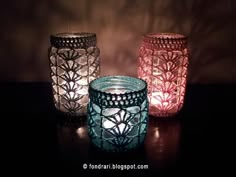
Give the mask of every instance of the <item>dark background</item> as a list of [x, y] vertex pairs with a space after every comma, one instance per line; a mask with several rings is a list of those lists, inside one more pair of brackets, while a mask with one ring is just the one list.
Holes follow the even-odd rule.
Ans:
[[98, 41], [98, 45], [101, 50], [101, 69], [102, 75], [118, 74], [123, 75], [136, 76], [137, 61], [139, 48], [142, 34], [149, 32], [171, 32], [182, 33], [189, 37], [189, 48], [191, 52], [189, 72], [189, 83], [231, 83], [236, 81], [236, 72], [235, 68], [236, 64], [235, 43], [236, 37], [235, 33], [236, 21], [236, 2], [233, 0], [164, 0], [118, 0], [102, 0], [98, 1], [94, 0], [69, 0], [65, 1], [61, 0], [8, 0], [1, 4], [0, 15], [1, 22], [0, 65], [0, 80], [19, 81], [49, 81], [49, 63], [47, 55], [49, 44], [49, 35], [60, 32], [78, 32], [85, 31], [97, 33]]
[[[231, 122], [234, 118], [236, 79], [236, 47], [235, 43], [236, 11], [236, 1], [232, 0], [122, 0], [96, 0], [20, 0], [22, 1], [9, 0], [1, 3], [0, 10], [1, 30], [0, 37], [0, 81], [10, 81], [14, 83], [0, 82], [1, 104], [1, 127], [4, 137], [1, 141], [1, 159], [4, 163], [3, 168], [8, 173], [15, 173], [32, 176], [41, 172], [44, 176], [48, 174], [60, 174], [82, 176], [88, 172], [93, 176], [98, 176], [98, 170], [90, 170], [86, 171], [82, 169], [82, 163], [105, 164], [109, 162], [124, 164], [149, 164], [149, 171], [128, 171], [134, 176], [152, 174], [169, 174], [173, 175], [202, 176], [222, 173], [222, 177], [234, 169], [233, 156], [234, 128]], [[64, 31], [73, 32], [89, 31], [97, 33], [98, 45], [101, 50], [101, 75], [119, 74], [123, 75], [136, 76], [138, 52], [142, 34], [149, 32], [173, 32], [185, 34], [189, 41], [188, 46], [191, 52], [189, 69], [188, 82], [184, 106], [180, 114], [171, 122], [150, 118], [150, 122], [145, 147], [132, 153], [123, 155], [111, 155], [101, 153], [93, 148], [87, 135], [86, 125], [80, 125], [76, 124], [68, 125], [58, 123], [59, 118], [65, 118], [55, 110], [52, 100], [52, 93], [49, 75], [50, 70], [48, 57], [49, 35]], [[122, 174], [117, 171], [112, 171], [112, 176]], [[99, 173], [107, 174], [106, 170]]]

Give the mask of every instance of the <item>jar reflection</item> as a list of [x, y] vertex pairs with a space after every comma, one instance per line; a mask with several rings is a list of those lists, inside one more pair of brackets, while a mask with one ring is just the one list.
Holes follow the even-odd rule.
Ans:
[[181, 131], [181, 127], [180, 122], [176, 121], [164, 121], [150, 120], [149, 129], [148, 128], [147, 138], [145, 142], [146, 148], [146, 154], [148, 159], [151, 166], [155, 166], [155, 168], [162, 168], [167, 167], [175, 163], [178, 159], [180, 141]]
[[85, 160], [88, 158], [89, 154], [88, 155], [88, 150], [90, 146], [90, 142], [88, 136], [86, 124], [85, 122], [82, 122], [77, 124], [73, 123], [59, 124], [57, 126], [57, 132], [58, 152], [58, 156], [61, 160], [69, 162], [73, 162], [73, 161], [78, 163], [81, 162], [77, 159], [81, 159]]

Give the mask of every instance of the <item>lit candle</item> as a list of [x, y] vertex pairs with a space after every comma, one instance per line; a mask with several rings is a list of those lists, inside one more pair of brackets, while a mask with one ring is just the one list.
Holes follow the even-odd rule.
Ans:
[[[104, 128], [109, 129], [114, 127], [115, 132], [119, 134], [122, 134], [125, 127], [125, 124], [121, 122], [121, 123], [116, 124], [117, 121], [118, 122], [119, 122], [124, 119], [124, 114], [121, 114], [122, 117], [116, 116], [115, 117], [115, 122], [113, 122], [109, 120], [105, 120], [103, 124], [103, 126]], [[105, 92], [113, 93], [111, 94], [116, 94], [125, 93], [126, 91], [125, 89], [121, 90], [118, 88], [111, 88], [113, 89], [109, 89]], [[108, 116], [118, 112], [121, 109], [114, 108], [110, 108], [109, 111], [104, 111], [106, 116]], [[117, 127], [114, 126], [118, 125], [117, 126]]]
[[89, 88], [89, 96], [90, 100], [88, 106], [88, 124], [89, 134], [93, 143], [98, 147], [108, 151], [125, 151], [136, 147], [142, 143], [146, 134], [148, 114], [147, 113], [147, 108], [148, 104], [146, 82], [140, 79], [123, 76], [107, 76], [95, 80], [90, 83]]
[[157, 92], [152, 92], [149, 97], [150, 104], [156, 107], [161, 111], [166, 111], [168, 107], [170, 107], [172, 102], [171, 99], [172, 98], [170, 94], [169, 93]]
[[52, 85], [53, 89], [54, 103], [57, 109], [63, 112], [78, 116], [82, 115], [86, 115], [87, 110], [88, 96], [88, 86], [91, 80], [97, 78], [99, 75], [99, 55], [100, 51], [96, 43], [97, 43], [96, 34], [92, 33], [61, 33], [50, 36], [51, 46], [49, 51], [49, 55], [51, 71]]
[[126, 124], [124, 123], [115, 124], [114, 122], [107, 120], [103, 123], [103, 127], [106, 129], [114, 128], [115, 132], [118, 134], [123, 134], [126, 127]]
[[185, 92], [188, 61], [187, 39], [184, 35], [171, 33], [162, 33], [158, 34], [145, 34], [143, 37], [142, 43], [140, 47], [139, 54], [138, 77], [144, 79], [148, 84], [149, 98], [150, 102], [149, 107], [149, 114], [153, 116], [162, 117], [166, 117], [175, 115], [179, 112], [183, 105]]
[[150, 95], [149, 100], [150, 98], [150, 103], [154, 105], [161, 105], [161, 98], [163, 97], [163, 93], [161, 92], [154, 92], [151, 94]]
[[81, 79], [76, 82], [77, 84], [77, 89], [76, 90], [77, 94], [82, 95], [87, 95], [88, 93], [88, 88], [87, 81], [88, 80], [84, 81], [86, 79]]
[[[103, 115], [106, 116], [113, 116], [113, 117], [108, 119], [107, 117], [103, 123], [103, 127], [109, 131], [111, 130], [116, 133], [117, 134], [121, 135], [129, 132], [131, 127], [132, 127], [130, 122], [127, 122], [127, 120], [128, 116], [130, 115], [123, 110], [122, 110], [115, 108], [107, 108], [110, 110], [106, 111], [108, 110], [103, 111]], [[108, 130], [109, 128], [110, 130]]]

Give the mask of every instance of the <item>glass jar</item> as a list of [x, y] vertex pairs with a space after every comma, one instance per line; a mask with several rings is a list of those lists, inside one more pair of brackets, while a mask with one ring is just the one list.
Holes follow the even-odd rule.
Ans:
[[149, 111], [150, 115], [160, 117], [166, 117], [173, 116], [179, 112], [183, 105], [185, 93], [188, 62], [187, 38], [184, 35], [171, 33], [162, 33], [158, 34], [148, 34], [144, 35], [140, 49], [139, 56], [138, 77], [143, 79], [147, 82], [148, 86], [149, 107]]
[[53, 93], [54, 102], [57, 109], [70, 115], [77, 116], [84, 115], [87, 113], [88, 93], [88, 86], [91, 81], [99, 77], [99, 73], [100, 63], [99, 57], [100, 51], [96, 44], [97, 43], [96, 34], [92, 33], [58, 33], [60, 34], [51, 35], [50, 38], [51, 42], [51, 46], [49, 50], [49, 55], [51, 74]]
[[93, 144], [98, 147], [106, 151], [110, 151], [117, 152], [126, 151], [137, 147], [143, 142], [146, 135], [148, 118], [148, 108], [147, 89], [146, 82], [140, 79], [131, 77], [123, 76], [108, 76], [99, 78], [91, 82], [89, 86], [89, 95], [90, 101], [88, 105], [88, 129], [89, 135]]

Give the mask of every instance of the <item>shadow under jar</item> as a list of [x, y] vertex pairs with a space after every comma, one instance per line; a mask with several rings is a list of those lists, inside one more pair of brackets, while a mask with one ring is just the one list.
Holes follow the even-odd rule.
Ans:
[[99, 57], [100, 51], [96, 44], [97, 43], [96, 34], [92, 33], [61, 33], [50, 36], [51, 46], [49, 50], [49, 54], [51, 74], [53, 93], [54, 102], [57, 109], [72, 116], [82, 116], [86, 115], [87, 111], [88, 95], [88, 86], [91, 81], [99, 77], [100, 71], [100, 64]]
[[107, 76], [95, 80], [90, 83], [89, 88], [89, 96], [90, 100], [88, 106], [88, 129], [89, 135], [93, 144], [97, 147], [103, 150], [113, 152], [123, 152], [137, 147], [142, 144], [145, 138], [147, 130], [148, 114], [148, 110], [147, 87], [146, 82], [140, 79], [131, 77], [123, 76]]
[[188, 64], [188, 60], [189, 56], [187, 48], [187, 39], [184, 35], [172, 33], [161, 33], [157, 34], [147, 34], [143, 36], [143, 38], [139, 53], [138, 76], [147, 82], [148, 86], [149, 110], [150, 115], [158, 117], [168, 117], [173, 116], [179, 112], [183, 106], [185, 93], [187, 72]]

